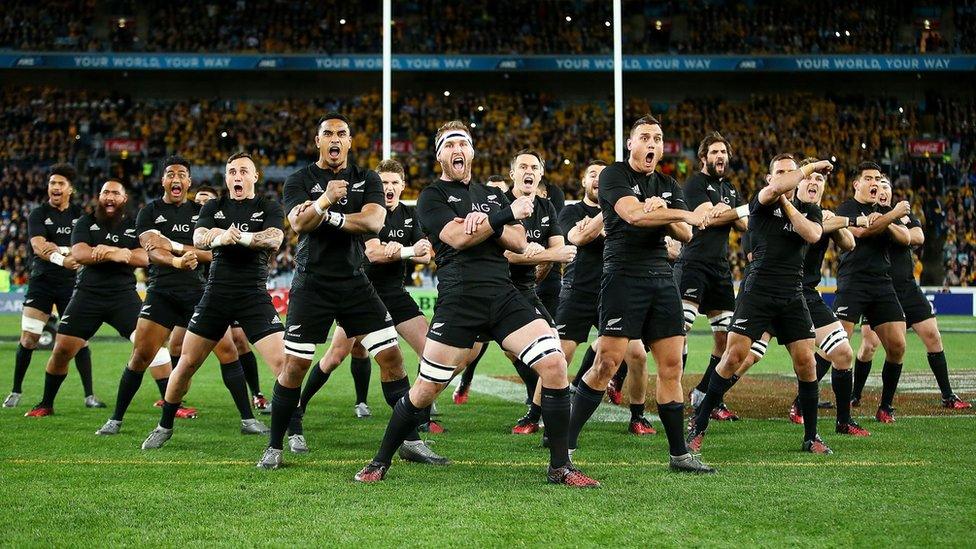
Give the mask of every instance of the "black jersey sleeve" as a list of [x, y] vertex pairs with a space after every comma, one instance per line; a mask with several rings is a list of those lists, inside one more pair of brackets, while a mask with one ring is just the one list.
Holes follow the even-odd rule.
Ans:
[[73, 229], [71, 242], [72, 246], [81, 243], [92, 244], [92, 240], [90, 230], [93, 220], [92, 216], [88, 215], [84, 215], [78, 219]]
[[385, 198], [383, 190], [383, 182], [376, 171], [368, 170], [365, 179], [365, 187], [363, 205], [373, 203], [385, 208]]
[[435, 188], [429, 187], [421, 191], [417, 204], [417, 214], [425, 232], [438, 238], [443, 228], [457, 216], [453, 210], [448, 204], [445, 195]]
[[153, 206], [154, 202], [151, 202], [138, 211], [136, 222], [136, 235], [140, 236], [146, 232], [154, 229], [154, 208]]
[[219, 199], [212, 199], [205, 204], [200, 210], [195, 229], [203, 228], [206, 229], [210, 229], [215, 227], [214, 216], [218, 206]]
[[565, 236], [559, 223], [555, 205], [547, 200], [545, 202], [547, 210], [546, 215], [550, 217], [549, 232], [548, 237], [559, 236]]
[[38, 207], [31, 211], [28, 217], [28, 237], [29, 239], [37, 236], [46, 237], [46, 231], [44, 223], [44, 213], [40, 207]]
[[581, 207], [567, 207], [561, 211], [558, 217], [558, 222], [561, 232], [567, 239], [568, 244], [568, 234], [585, 215]]
[[420, 224], [419, 220], [416, 219], [417, 215], [416, 209], [411, 209], [407, 211], [411, 217], [415, 218], [413, 224], [413, 228], [410, 241], [414, 243], [424, 238], [425, 234]]
[[264, 223], [261, 229], [276, 228], [284, 231], [284, 211], [282, 205], [275, 200], [265, 200], [263, 205], [264, 217]]
[[704, 203], [712, 203], [706, 192], [706, 181], [700, 177], [690, 177], [686, 182], [682, 190], [685, 198], [687, 209], [693, 211]]
[[689, 210], [689, 206], [685, 198], [685, 196], [681, 188], [673, 177], [668, 176], [668, 182], [670, 186], [671, 196], [669, 202], [669, 209]]
[[626, 197], [636, 197], [637, 195], [631, 187], [627, 176], [622, 169], [613, 164], [601, 172], [599, 178], [599, 187], [601, 195], [605, 197], [610, 204], [615, 207], [616, 203], [620, 200]]
[[312, 199], [305, 186], [302, 177], [306, 170], [302, 170], [293, 173], [287, 177], [283, 189], [284, 209], [289, 212], [296, 206]]
[[854, 202], [852, 201], [845, 201], [837, 207], [835, 211], [835, 215], [848, 218], [854, 221], [860, 214]]
[[548, 199], [553, 205], [557, 213], [562, 212], [565, 206], [565, 193], [559, 186], [553, 183], [548, 183], [547, 189]]

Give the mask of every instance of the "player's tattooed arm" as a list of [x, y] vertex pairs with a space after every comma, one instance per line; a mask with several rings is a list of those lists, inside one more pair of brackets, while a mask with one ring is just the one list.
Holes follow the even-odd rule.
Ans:
[[197, 267], [201, 256], [205, 257], [208, 263], [212, 257], [211, 252], [196, 249], [189, 246], [176, 246], [180, 251], [174, 250], [174, 243], [156, 230], [150, 230], [142, 233], [139, 237], [140, 244], [147, 254], [149, 263], [166, 266], [184, 270], [192, 270]]
[[214, 241], [221, 237], [226, 231], [222, 229], [214, 227], [214, 228], [197, 227], [194, 232], [193, 239], [194, 247], [204, 250], [208, 250], [214, 246]]
[[[258, 232], [252, 233], [242, 233], [241, 239], [240, 237], [237, 243], [252, 249], [264, 249], [275, 250], [279, 249], [283, 241], [284, 233], [280, 228], [274, 227], [270, 227]], [[250, 234], [250, 240], [246, 237]]]

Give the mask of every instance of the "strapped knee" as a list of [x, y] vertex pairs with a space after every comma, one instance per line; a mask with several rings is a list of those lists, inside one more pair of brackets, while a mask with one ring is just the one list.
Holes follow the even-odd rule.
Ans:
[[727, 332], [731, 324], [733, 313], [729, 311], [725, 311], [708, 318], [712, 332]]
[[315, 344], [311, 343], [301, 343], [291, 342], [286, 340], [284, 343], [285, 351], [284, 349], [285, 354], [291, 355], [303, 359], [311, 361], [314, 357], [315, 351]]
[[171, 361], [168, 349], [165, 347], [161, 347], [157, 352], [155, 356], [150, 363], [149, 366], [151, 368], [163, 366], [169, 364]]
[[684, 327], [685, 333], [689, 332], [693, 325], [698, 313], [697, 308], [693, 305], [687, 303], [683, 303], [683, 311]]
[[820, 348], [826, 356], [828, 355], [846, 341], [848, 340], [846, 331], [842, 328], [838, 328], [827, 335], [821, 343]]
[[768, 342], [761, 340], [755, 340], [752, 344], [749, 351], [757, 357], [757, 361], [762, 359], [766, 353], [768, 348]]
[[420, 362], [419, 375], [423, 379], [430, 382], [440, 384], [448, 384], [453, 377], [455, 367], [438, 363], [427, 358], [423, 357]]
[[31, 318], [26, 316], [22, 316], [22, 331], [37, 335], [42, 334], [46, 323], [39, 319]]
[[362, 338], [362, 344], [366, 349], [369, 355], [373, 358], [380, 352], [388, 348], [398, 345], [398, 334], [393, 326], [389, 326], [379, 330], [375, 331], [368, 334]]
[[546, 357], [555, 353], [563, 353], [558, 340], [555, 336], [550, 334], [539, 337], [524, 348], [518, 355], [519, 360], [531, 368], [540, 361]]

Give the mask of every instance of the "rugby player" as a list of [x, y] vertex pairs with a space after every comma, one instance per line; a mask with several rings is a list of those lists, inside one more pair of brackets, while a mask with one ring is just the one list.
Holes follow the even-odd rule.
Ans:
[[[523, 252], [504, 251], [504, 255], [510, 264], [510, 276], [515, 287], [538, 313], [552, 328], [553, 334], [558, 336], [552, 316], [537, 294], [538, 284], [548, 273], [544, 266], [572, 261], [576, 254], [576, 246], [567, 245], [558, 225], [557, 213], [553, 204], [537, 193], [543, 182], [545, 164], [539, 153], [529, 149], [522, 149], [513, 156], [510, 163], [510, 177], [513, 183], [511, 191], [505, 194], [509, 202], [514, 202], [517, 198], [526, 197], [533, 202], [532, 214], [521, 221], [526, 233], [527, 246]], [[513, 434], [528, 434], [536, 431], [541, 417], [541, 392], [536, 399], [538, 375], [511, 352], [506, 354], [526, 386], [528, 410], [512, 429]], [[489, 200], [495, 197], [488, 195]]]
[[[882, 378], [883, 384], [881, 400], [875, 418], [883, 423], [894, 423], [893, 401], [901, 371], [905, 345], [906, 319], [892, 281], [890, 251], [892, 245], [910, 246], [911, 232], [898, 221], [910, 213], [909, 202], [902, 201], [891, 207], [878, 206], [877, 198], [883, 176], [880, 166], [872, 162], [863, 162], [857, 166], [853, 183], [855, 193], [836, 209], [836, 215], [851, 218], [866, 216], [871, 220], [866, 228], [851, 227], [856, 243], [854, 250], [841, 253], [838, 274], [837, 292], [833, 307], [849, 338], [862, 316], [877, 334], [886, 353]], [[855, 387], [864, 385], [855, 379]], [[860, 377], [856, 370], [855, 378]]]
[[419, 377], [407, 394], [397, 402], [377, 454], [354, 478], [362, 483], [382, 481], [390, 466], [393, 454], [419, 423], [422, 409], [430, 404], [468, 360], [477, 339], [483, 334], [487, 334], [538, 374], [542, 387], [542, 409], [550, 441], [550, 462], [547, 478], [548, 482], [577, 487], [594, 487], [600, 484], [575, 468], [569, 458], [567, 443], [570, 403], [565, 360], [552, 329], [513, 286], [505, 250], [523, 254], [527, 244], [524, 227], [518, 221], [532, 215], [533, 201], [528, 195], [511, 202], [496, 189], [471, 181], [474, 148], [467, 124], [456, 120], [442, 125], [434, 138], [436, 155], [441, 168], [440, 178], [426, 187], [420, 194], [417, 210], [422, 227], [432, 243], [438, 262], [438, 300], [422, 355]]
[[[953, 392], [949, 376], [947, 362], [937, 321], [932, 306], [914, 278], [914, 258], [912, 249], [924, 245], [925, 234], [917, 217], [910, 213], [899, 221], [909, 229], [910, 245], [893, 243], [890, 251], [891, 263], [891, 278], [906, 318], [906, 325], [911, 327], [925, 346], [929, 365], [936, 379], [942, 398], [941, 407], [956, 410], [972, 408], [972, 404], [961, 399]], [[857, 384], [854, 388], [853, 406], [860, 405], [864, 383], [870, 371], [871, 362], [880, 341], [868, 323], [862, 322], [862, 342], [858, 352]], [[892, 197], [891, 186], [886, 177], [882, 177], [878, 192], [878, 204], [884, 207], [890, 207]]]
[[631, 128], [627, 142], [629, 153], [627, 162], [615, 162], [599, 174], [599, 200], [606, 232], [599, 305], [600, 334], [594, 366], [584, 376], [574, 392], [568, 445], [575, 450], [580, 431], [601, 402], [606, 387], [624, 359], [631, 340], [638, 339], [650, 350], [658, 367], [656, 394], [659, 414], [669, 442], [670, 466], [672, 470], [708, 474], [715, 470], [687, 451], [683, 435], [683, 394], [681, 386], [681, 355], [684, 339], [681, 300], [674, 282], [664, 238], [668, 234], [686, 242], [692, 237], [690, 225], [705, 226], [705, 216], [700, 212], [690, 212], [686, 208], [680, 187], [673, 179], [655, 171], [663, 153], [664, 136], [660, 122], [649, 114], [635, 121]]
[[[70, 204], [77, 172], [70, 164], [55, 164], [48, 171], [48, 200], [31, 211], [28, 217], [28, 227], [30, 272], [27, 291], [24, 298], [21, 335], [16, 354], [12, 390], [3, 403], [4, 408], [18, 407], [22, 396], [22, 384], [41, 335], [55, 307], [62, 316], [72, 295], [76, 272], [81, 266], [70, 254], [71, 234], [74, 223], [82, 214], [81, 206]], [[87, 344], [76, 353], [74, 360], [82, 380], [86, 407], [93, 408], [106, 406], [93, 395], [90, 349]]]
[[[232, 338], [237, 351], [247, 384], [251, 391], [253, 407], [263, 414], [270, 413], [269, 402], [260, 389], [260, 381], [257, 360], [239, 323], [235, 321], [231, 327]], [[197, 188], [193, 201], [202, 207], [210, 200], [219, 197], [216, 189], [210, 186], [202, 186]], [[178, 363], [184, 332], [184, 328], [176, 327], [173, 332], [170, 343], [170, 351], [173, 356], [173, 365]], [[204, 280], [209, 276], [209, 262], [203, 265]]]
[[61, 317], [53, 351], [47, 364], [43, 397], [40, 403], [24, 415], [31, 417], [41, 417], [53, 414], [55, 398], [67, 374], [68, 362], [78, 354], [103, 323], [108, 323], [124, 338], [132, 338], [142, 301], [136, 291], [135, 268], [148, 266], [147, 253], [139, 246], [134, 219], [126, 213], [127, 192], [121, 181], [110, 178], [102, 185], [94, 214], [85, 214], [78, 219], [71, 234], [71, 258], [82, 266], [77, 278], [74, 291]]
[[807, 245], [819, 242], [824, 234], [821, 211], [817, 203], [796, 200], [795, 193], [799, 184], [815, 172], [830, 173], [833, 165], [826, 159], [799, 166], [791, 154], [779, 154], [771, 160], [765, 185], [749, 203], [749, 231], [753, 257], [748, 276], [743, 282], [731, 323], [726, 350], [710, 381], [707, 392], [689, 429], [687, 440], [692, 451], [699, 451], [713, 409], [740, 377], [736, 374], [750, 358], [750, 352], [755, 342], [763, 341], [769, 332], [775, 332], [777, 339], [789, 352], [798, 381], [799, 396], [804, 422], [803, 450], [817, 454], [833, 453], [817, 434], [818, 391], [813, 346], [816, 337], [813, 324], [802, 290], [803, 263]]
[[[707, 369], [690, 396], [692, 407], [697, 408], [707, 389], [710, 378], [726, 347], [729, 324], [735, 305], [735, 296], [729, 259], [728, 241], [731, 228], [741, 231], [747, 230], [747, 206], [727, 175], [732, 152], [731, 144], [718, 132], [711, 132], [701, 140], [697, 153], [701, 166], [700, 171], [693, 174], [685, 181], [683, 192], [688, 208], [695, 211], [711, 212], [712, 220], [706, 229], [694, 229], [692, 240], [683, 247], [681, 255], [675, 266], [675, 279], [682, 296], [685, 332], [690, 331], [698, 314], [703, 312], [708, 319], [713, 335], [713, 346]], [[737, 420], [737, 416], [722, 402], [713, 412], [713, 418], [720, 421]], [[685, 351], [683, 361], [688, 359]]]
[[[190, 380], [210, 353], [224, 337], [233, 321], [239, 322], [250, 342], [274, 371], [280, 371], [284, 362], [282, 333], [284, 328], [272, 303], [266, 288], [270, 257], [282, 244], [284, 215], [280, 202], [254, 193], [259, 174], [251, 156], [243, 151], [229, 156], [225, 166], [225, 181], [228, 191], [227, 195], [207, 202], [200, 210], [193, 234], [193, 247], [199, 250], [211, 250], [213, 258], [204, 291], [189, 320], [179, 361], [170, 378], [159, 423], [142, 444], [143, 450], [160, 448], [172, 437], [174, 419], [183, 398], [189, 389]], [[223, 373], [242, 417], [241, 434], [265, 434], [268, 428], [254, 418], [246, 404], [246, 390], [242, 369], [238, 366]]]
[[[382, 183], [386, 216], [381, 232], [364, 234], [365, 241], [366, 275], [391, 316], [397, 333], [413, 348], [417, 355], [421, 356], [428, 327], [426, 319], [404, 285], [405, 266], [420, 263], [429, 263], [431, 256], [430, 243], [423, 236], [415, 209], [399, 201], [405, 186], [405, 174], [401, 164], [395, 160], [389, 159], [380, 163], [376, 170]], [[366, 403], [370, 366], [369, 354], [363, 345], [347, 335], [340, 325], [335, 330], [329, 350], [310, 374], [303, 389], [299, 407], [294, 416], [289, 431], [290, 438], [301, 432], [301, 419], [310, 400], [344, 359], [351, 353], [357, 399], [354, 411], [359, 418], [370, 417], [370, 411]], [[365, 369], [365, 376], [354, 374]], [[443, 432], [442, 428], [433, 431]], [[414, 456], [405, 454], [409, 459]]]
[[[164, 160], [161, 181], [164, 193], [162, 198], [150, 201], [139, 213], [136, 220], [136, 230], [141, 245], [147, 252], [150, 261], [148, 286], [135, 331], [133, 351], [121, 377], [114, 414], [95, 434], [114, 435], [120, 432], [125, 413], [141, 384], [145, 370], [150, 367], [164, 400], [169, 377], [172, 370], [170, 355], [165, 345], [176, 325], [185, 328], [203, 292], [203, 264], [212, 261], [212, 252], [193, 248], [192, 231], [200, 210], [199, 205], [186, 199], [192, 182], [189, 161], [177, 155]], [[242, 421], [254, 417], [250, 414], [246, 391], [241, 385], [242, 375], [236, 352], [228, 333], [215, 348], [225, 385], [229, 388], [239, 410], [243, 407]], [[177, 410], [176, 417], [188, 418], [197, 417], [197, 410], [183, 406]]]
[[[556, 319], [561, 347], [567, 359], [567, 363], [571, 363], [577, 347], [588, 340], [591, 328], [599, 327], [599, 304], [600, 281], [603, 268], [605, 237], [603, 218], [599, 203], [599, 176], [606, 167], [606, 162], [592, 159], [585, 167], [582, 179], [583, 198], [575, 204], [567, 205], [559, 215], [559, 224], [568, 241], [577, 247], [578, 252], [574, 260], [565, 267]], [[644, 415], [647, 388], [646, 351], [640, 339], [632, 339], [629, 344], [621, 370], [627, 369], [632, 373], [629, 397], [631, 416], [628, 431], [636, 435], [649, 435], [657, 433]], [[579, 371], [572, 382], [577, 387], [587, 370], [592, 366], [596, 353], [595, 344], [588, 347]]]
[[[364, 272], [364, 234], [377, 234], [382, 230], [386, 214], [382, 181], [376, 172], [356, 166], [347, 159], [352, 139], [347, 117], [331, 111], [318, 121], [315, 139], [320, 159], [288, 176], [284, 188], [284, 199], [291, 227], [300, 235], [296, 256], [296, 273], [291, 286], [285, 341], [286, 363], [275, 384], [272, 400], [272, 422], [269, 443], [257, 466], [271, 470], [281, 466], [284, 437], [300, 401], [301, 385], [314, 357], [316, 344], [325, 342], [334, 320], [351, 337], [361, 342], [380, 367], [383, 392], [390, 407], [410, 389], [392, 318]], [[401, 456], [420, 462], [438, 464], [445, 462], [424, 444], [414, 430]], [[303, 433], [298, 432], [289, 437], [289, 448], [294, 452], [308, 451]]]

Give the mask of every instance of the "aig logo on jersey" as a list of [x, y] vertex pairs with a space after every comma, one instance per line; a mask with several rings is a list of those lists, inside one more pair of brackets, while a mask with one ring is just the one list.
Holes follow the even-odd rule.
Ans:
[[390, 229], [388, 232], [388, 237], [391, 238], [403, 238], [405, 235], [405, 231], [402, 229]]
[[472, 211], [476, 211], [486, 213], [491, 213], [491, 206], [488, 204], [476, 204], [472, 203]]
[[174, 232], [178, 232], [187, 233], [190, 231], [190, 225], [188, 224], [174, 224], [172, 228], [173, 233]]
[[108, 232], [105, 236], [105, 240], [112, 241], [110, 242], [118, 243], [119, 241], [119, 237], [120, 236], [109, 233]]
[[526, 234], [527, 238], [537, 240], [541, 239], [542, 233], [541, 229], [527, 229]]
[[68, 226], [69, 227], [60, 227], [56, 228], [55, 233], [55, 234], [59, 234], [70, 235], [72, 231], [72, 227]]

